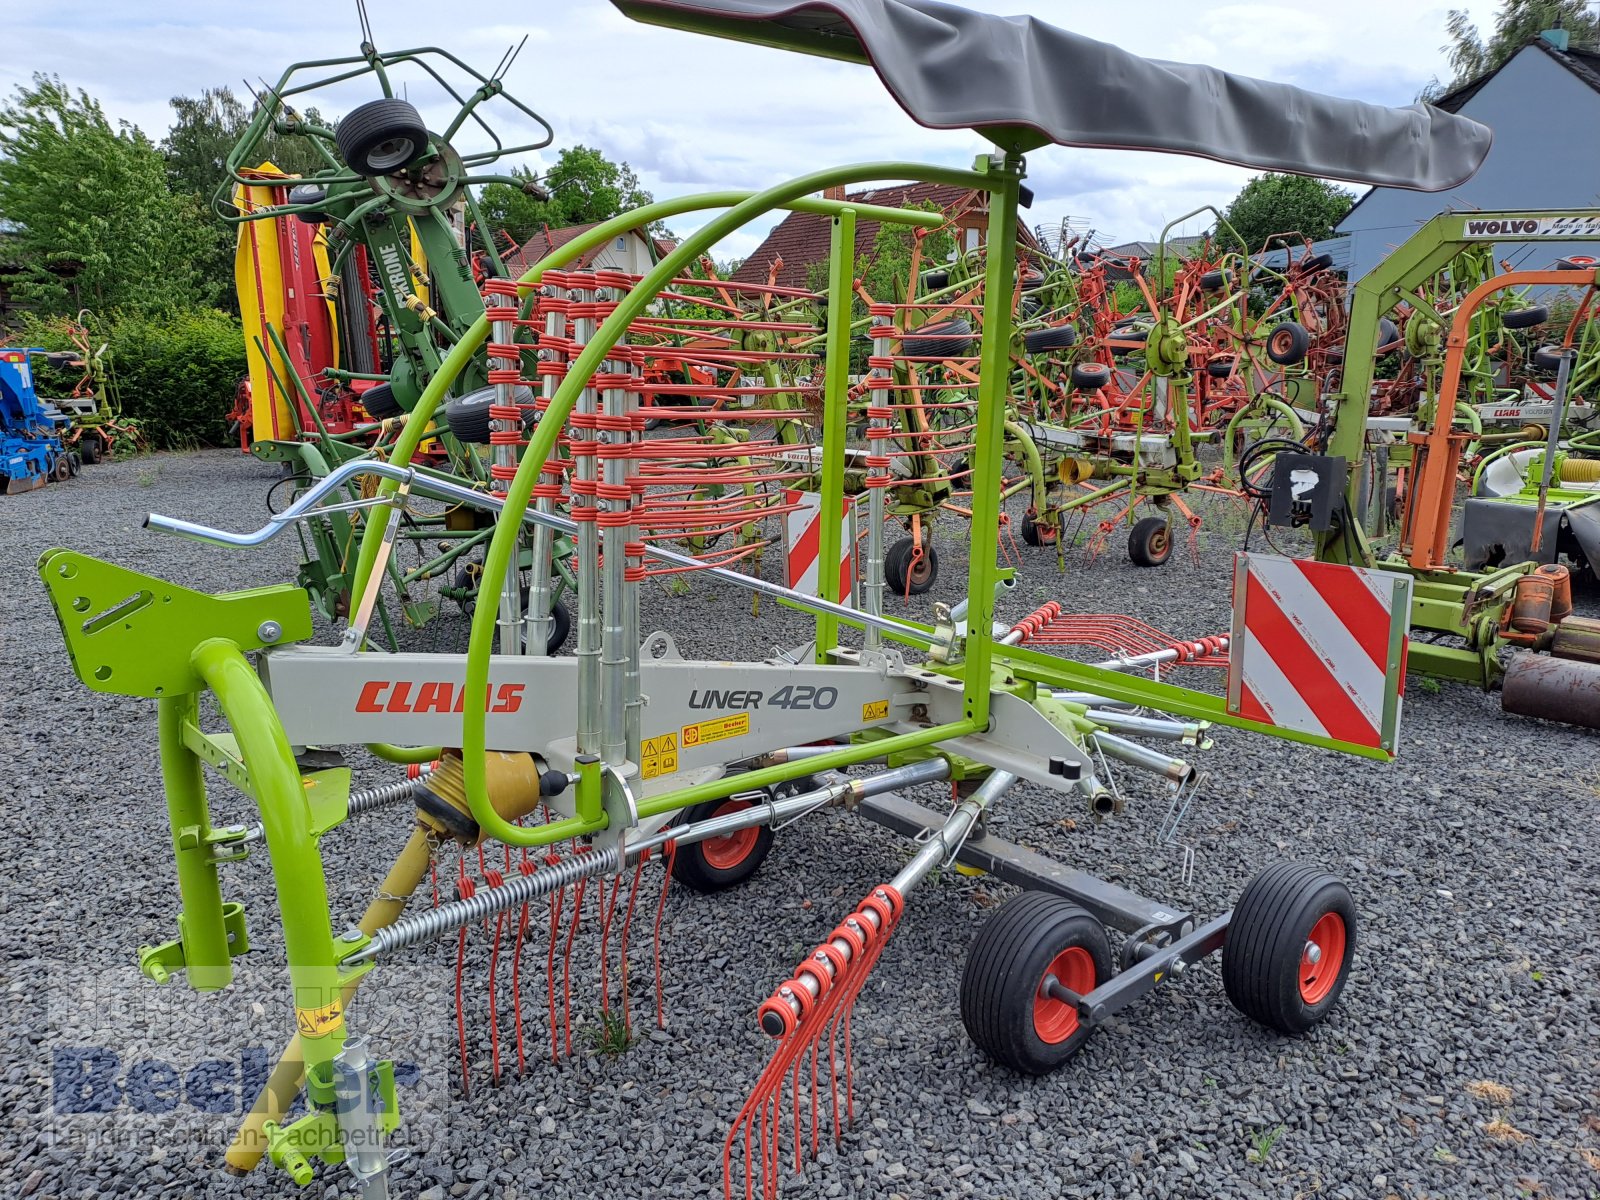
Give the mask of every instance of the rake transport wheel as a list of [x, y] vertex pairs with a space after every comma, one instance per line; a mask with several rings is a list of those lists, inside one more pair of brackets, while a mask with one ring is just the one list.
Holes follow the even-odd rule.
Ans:
[[[714, 893], [742, 884], [758, 870], [770, 851], [774, 836], [770, 826], [758, 826], [738, 831], [728, 835], [678, 847], [673, 858], [672, 873], [674, 879], [698, 893]], [[680, 823], [688, 824], [752, 807], [752, 800], [736, 797], [702, 802], [686, 809]]]
[[1269, 333], [1266, 340], [1266, 352], [1269, 359], [1276, 364], [1288, 366], [1295, 365], [1303, 361], [1310, 347], [1310, 333], [1303, 325], [1292, 321], [1278, 323]]
[[924, 537], [921, 556], [917, 558], [915, 540], [908, 537], [897, 541], [886, 553], [884, 559], [885, 580], [890, 592], [899, 596], [924, 594], [931, 588], [938, 575], [938, 557], [930, 541]]
[[1357, 929], [1354, 905], [1347, 888], [1337, 877], [1316, 868], [1294, 863], [1279, 863], [1265, 869], [1250, 880], [1233, 911], [1222, 952], [1221, 971], [1227, 995], [1236, 1008], [1250, 1018], [1284, 1034], [1300, 1035], [1324, 1018], [1340, 997], [1355, 950]]
[[1172, 541], [1169, 523], [1165, 517], [1153, 516], [1140, 519], [1133, 527], [1129, 535], [1127, 551], [1130, 560], [1135, 566], [1152, 567], [1163, 565], [1168, 559], [1172, 551]]
[[359, 400], [370, 417], [381, 420], [403, 415], [405, 411], [400, 402], [394, 395], [391, 385], [387, 383], [380, 383], [361, 394]]
[[81, 438], [79, 444], [79, 450], [83, 463], [87, 465], [94, 465], [100, 462], [103, 456], [103, 443], [98, 432], [89, 430]]
[[1021, 521], [1021, 536], [1024, 543], [1032, 547], [1049, 546], [1055, 545], [1059, 532], [1057, 527], [1039, 523], [1032, 513], [1024, 515]]
[[1112, 975], [1110, 946], [1104, 927], [1088, 912], [1064, 897], [1042, 892], [1025, 892], [1004, 904], [978, 931], [969, 950], [959, 991], [962, 1021], [975, 1045], [998, 1064], [1022, 1074], [1039, 1076], [1058, 1068], [1084, 1044], [1092, 1030], [1082, 1023], [1075, 1006], [1046, 992], [1048, 978], [1082, 997]]
[[369, 177], [389, 175], [411, 165], [428, 150], [428, 133], [418, 110], [406, 100], [392, 97], [372, 101], [357, 107], [347, 114], [335, 130], [335, 140], [345, 162], [358, 174]]

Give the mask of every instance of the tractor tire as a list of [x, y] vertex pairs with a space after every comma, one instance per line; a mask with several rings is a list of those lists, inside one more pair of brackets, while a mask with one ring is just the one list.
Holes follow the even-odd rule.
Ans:
[[1303, 864], [1278, 863], [1263, 870], [1248, 883], [1235, 906], [1222, 950], [1221, 971], [1226, 992], [1233, 1005], [1250, 1019], [1287, 1035], [1301, 1035], [1325, 1017], [1337, 1002], [1347, 980], [1356, 945], [1357, 924], [1354, 903], [1345, 885], [1333, 875]]
[[1047, 352], [1052, 350], [1069, 348], [1077, 342], [1077, 331], [1075, 325], [1065, 324], [1057, 326], [1032, 330], [1024, 334], [1024, 348], [1026, 353], [1030, 355]]
[[953, 318], [927, 324], [914, 331], [909, 332], [902, 338], [902, 354], [914, 358], [943, 359], [967, 356], [974, 342], [971, 324], [965, 318]]
[[371, 417], [381, 420], [403, 415], [405, 410], [395, 397], [391, 386], [387, 383], [380, 383], [361, 394], [359, 401]]
[[1524, 308], [1511, 310], [1503, 313], [1501, 320], [1504, 328], [1520, 330], [1533, 327], [1546, 323], [1549, 318], [1549, 309], [1541, 304]]
[[426, 127], [417, 109], [406, 100], [392, 97], [376, 100], [360, 105], [347, 114], [335, 131], [337, 146], [347, 165], [358, 174], [368, 178], [393, 174], [414, 163], [428, 151], [429, 139]]
[[1105, 928], [1090, 913], [1067, 898], [1033, 890], [1008, 900], [982, 925], [970, 946], [960, 985], [961, 1019], [974, 1045], [998, 1064], [1022, 1075], [1041, 1076], [1060, 1067], [1081, 1048], [1092, 1032], [1069, 1003], [1041, 994], [1047, 976], [1083, 996], [1112, 976], [1111, 953]]
[[1211, 360], [1206, 365], [1207, 374], [1214, 379], [1226, 379], [1233, 375], [1237, 359], [1229, 358]]
[[1111, 370], [1102, 363], [1075, 363], [1071, 369], [1070, 378], [1073, 388], [1086, 391], [1096, 391], [1106, 386], [1111, 381]]
[[885, 582], [890, 592], [897, 596], [918, 595], [926, 593], [932, 586], [938, 576], [938, 557], [930, 540], [924, 538], [921, 558], [912, 566], [916, 548], [914, 539], [908, 537], [898, 541], [886, 552], [884, 560]]
[[1169, 523], [1165, 517], [1154, 516], [1143, 518], [1136, 523], [1130, 532], [1127, 548], [1128, 557], [1136, 567], [1153, 567], [1163, 565], [1170, 557], [1173, 545]]
[[79, 450], [82, 461], [87, 465], [94, 465], [99, 463], [104, 456], [103, 450], [104, 446], [101, 436], [97, 431], [89, 430], [84, 433], [79, 442]]
[[[770, 851], [774, 835], [770, 826], [757, 826], [724, 836], [677, 847], [672, 860], [672, 877], [697, 893], [708, 894], [735, 887], [749, 879], [760, 867]], [[753, 802], [749, 799], [725, 798], [697, 803], [685, 810], [680, 823], [687, 824], [750, 808]]]
[[1275, 326], [1269, 333], [1266, 340], [1266, 352], [1269, 359], [1276, 364], [1287, 366], [1297, 365], [1304, 360], [1309, 350], [1311, 341], [1309, 331], [1298, 322], [1286, 321]]

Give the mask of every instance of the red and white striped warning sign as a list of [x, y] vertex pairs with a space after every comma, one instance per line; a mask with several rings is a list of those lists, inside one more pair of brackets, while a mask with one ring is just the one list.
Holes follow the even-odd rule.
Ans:
[[[822, 498], [817, 492], [785, 491], [785, 501], [790, 510], [785, 513], [786, 586], [811, 596], [819, 596], [819, 570]], [[842, 604], [851, 605], [855, 572], [855, 536], [852, 499], [847, 496], [843, 501], [840, 536], [839, 593]]]
[[1233, 637], [1230, 648], [1228, 712], [1245, 718], [1393, 753], [1397, 747], [1410, 611], [1411, 579], [1393, 572], [1241, 552], [1235, 560]]

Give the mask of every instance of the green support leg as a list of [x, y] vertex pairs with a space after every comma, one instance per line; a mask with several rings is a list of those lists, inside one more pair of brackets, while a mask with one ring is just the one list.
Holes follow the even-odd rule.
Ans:
[[169, 812], [182, 906], [179, 922], [183, 965], [190, 985], [197, 991], [219, 990], [230, 983], [233, 975], [217, 863], [210, 838], [211, 828], [201, 760], [184, 743], [183, 726], [198, 719], [198, 698], [193, 692], [162, 697], [158, 702], [161, 767]]

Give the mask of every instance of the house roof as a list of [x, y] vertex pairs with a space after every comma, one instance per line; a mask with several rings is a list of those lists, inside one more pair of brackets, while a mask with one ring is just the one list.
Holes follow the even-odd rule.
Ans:
[[[567, 244], [582, 234], [594, 229], [598, 223], [553, 228], [546, 228], [530, 237], [505, 263], [510, 278], [518, 278], [553, 250]], [[604, 248], [603, 242], [565, 266], [565, 270], [584, 270]], [[632, 230], [633, 235], [650, 244], [650, 240], [638, 230]]]
[[[1099, 255], [1115, 257], [1149, 259], [1156, 257], [1160, 250], [1161, 242], [1154, 240], [1136, 240], [1114, 246], [1105, 247], [1094, 252]], [[1205, 235], [1170, 237], [1166, 243], [1170, 253], [1186, 254], [1195, 247], [1206, 241]]]
[[[1550, 57], [1593, 90], [1600, 94], [1600, 53], [1577, 47], [1559, 50], [1541, 36], [1536, 36], [1498, 66], [1455, 88], [1429, 103], [1450, 113], [1458, 113], [1467, 104], [1514, 59], [1531, 49], [1537, 49]], [[1343, 229], [1354, 213], [1368, 198], [1380, 189], [1374, 186], [1362, 194], [1335, 228]]]
[[[735, 282], [766, 284], [770, 266], [777, 258], [783, 260], [776, 282], [783, 287], [807, 288], [810, 264], [827, 260], [831, 238], [831, 221], [823, 215], [797, 212], [786, 216], [729, 278]], [[987, 213], [986, 195], [981, 191], [948, 184], [916, 183], [889, 186], [846, 194], [847, 201], [895, 208], [915, 206], [930, 201], [954, 219], [966, 213]], [[862, 219], [856, 224], [855, 253], [858, 259], [870, 253], [880, 222]], [[1032, 246], [1035, 238], [1019, 220], [1019, 239]]]

